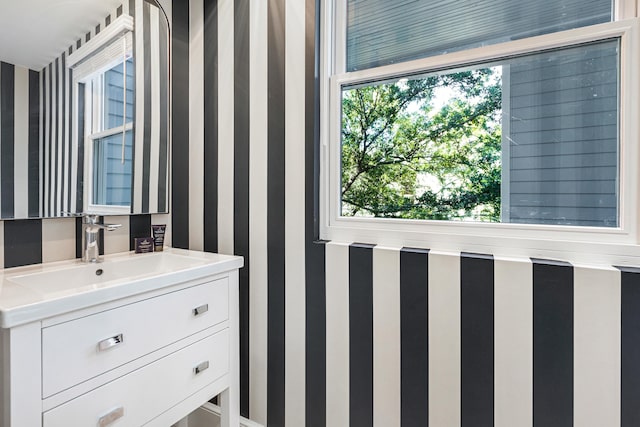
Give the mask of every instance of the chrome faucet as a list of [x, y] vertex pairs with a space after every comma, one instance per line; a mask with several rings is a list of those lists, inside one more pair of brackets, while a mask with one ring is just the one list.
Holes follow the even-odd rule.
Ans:
[[96, 214], [84, 214], [82, 223], [83, 225], [83, 243], [82, 262], [95, 263], [100, 261], [99, 248], [99, 231], [102, 229], [109, 231], [113, 231], [121, 226], [121, 224], [99, 224], [98, 221], [99, 216]]

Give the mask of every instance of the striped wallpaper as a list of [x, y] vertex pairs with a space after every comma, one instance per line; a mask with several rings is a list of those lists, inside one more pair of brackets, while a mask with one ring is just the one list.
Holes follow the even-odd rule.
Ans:
[[161, 117], [168, 117], [168, 68], [159, 65], [168, 63], [168, 36], [162, 12], [145, 0], [128, 0], [106, 17], [104, 21], [82, 37], [40, 72], [4, 63], [0, 67], [0, 119], [3, 123], [0, 138], [0, 176], [3, 184], [0, 190], [0, 213], [2, 218], [59, 217], [64, 212], [82, 212], [84, 155], [83, 145], [76, 142], [84, 130], [82, 123], [72, 119], [79, 109], [73, 94], [73, 73], [66, 65], [67, 57], [93, 38], [123, 13], [134, 16], [136, 27], [142, 30], [135, 32], [136, 98], [135, 136], [136, 140], [133, 190], [132, 213], [168, 212], [168, 150], [169, 124]]
[[640, 374], [636, 367], [640, 350], [639, 329], [640, 269], [571, 265], [551, 260], [494, 257], [490, 254], [448, 253], [436, 249], [379, 247], [365, 243], [317, 241], [318, 99], [316, 48], [318, 3], [314, 0], [273, 0], [250, 2], [239, 0], [173, 0], [173, 90], [172, 217], [174, 246], [239, 254], [246, 259], [241, 275], [241, 413], [266, 426], [354, 427], [433, 426], [634, 426], [640, 424], [640, 411], [634, 403], [640, 395]]
[[635, 304], [629, 293], [639, 282], [638, 271], [628, 269], [577, 267], [552, 261], [520, 259], [495, 259], [489, 255], [449, 253], [407, 248], [381, 248], [358, 244], [328, 243], [326, 293], [327, 315], [327, 426], [573, 426], [633, 426], [639, 422], [640, 411], [632, 403], [638, 376], [630, 373], [629, 357], [635, 357], [637, 342], [628, 332], [637, 329], [640, 317], [626, 306]]
[[39, 153], [41, 169], [41, 179], [36, 187], [30, 187], [29, 191], [39, 193], [40, 207], [37, 216], [54, 216], [59, 215], [63, 212], [76, 212], [75, 199], [70, 196], [77, 193], [79, 188], [78, 179], [72, 180], [72, 169], [71, 162], [78, 151], [78, 144], [73, 142], [73, 116], [75, 112], [72, 88], [73, 84], [72, 73], [66, 65], [67, 52], [63, 52], [61, 56], [47, 66], [40, 72], [41, 102], [41, 108], [40, 113], [41, 123], [40, 127], [41, 143], [39, 147]]
[[0, 217], [5, 218], [39, 216], [38, 193], [30, 190], [40, 186], [39, 159], [40, 77], [38, 72], [4, 62], [0, 62], [0, 180], [3, 184], [0, 190]]
[[[0, 268], [7, 268], [55, 261], [70, 260], [81, 257], [82, 247], [82, 226], [80, 218], [47, 218], [43, 219], [28, 219], [4, 221], [0, 221]], [[134, 237], [151, 237], [150, 224], [167, 224], [167, 233], [165, 237], [165, 244], [171, 246], [170, 216], [166, 214], [143, 214], [139, 215], [105, 217], [105, 222], [119, 224], [123, 226], [111, 232], [102, 232], [100, 254], [111, 254], [133, 250]]]

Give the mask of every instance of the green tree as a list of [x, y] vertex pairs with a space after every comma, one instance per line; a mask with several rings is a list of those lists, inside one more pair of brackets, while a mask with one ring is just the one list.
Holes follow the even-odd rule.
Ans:
[[[381, 217], [427, 219], [472, 219], [488, 221], [499, 221], [500, 214], [501, 146], [501, 82], [499, 69], [489, 68], [347, 89], [343, 92], [342, 109], [342, 214], [348, 216], [362, 215]], [[442, 103], [443, 93], [447, 94], [444, 106], [434, 106], [436, 102]]]

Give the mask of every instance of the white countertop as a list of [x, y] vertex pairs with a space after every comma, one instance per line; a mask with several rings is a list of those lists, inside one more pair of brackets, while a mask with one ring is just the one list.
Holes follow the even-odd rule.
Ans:
[[8, 328], [72, 311], [146, 292], [183, 282], [221, 273], [243, 267], [244, 261], [242, 257], [171, 248], [165, 248], [164, 251], [147, 254], [137, 254], [130, 252], [104, 256], [101, 263], [84, 263], [78, 260], [64, 261], [0, 270], [0, 328]]

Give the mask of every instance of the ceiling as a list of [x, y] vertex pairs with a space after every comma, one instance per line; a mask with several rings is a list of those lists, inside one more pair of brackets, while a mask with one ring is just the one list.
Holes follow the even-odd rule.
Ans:
[[88, 32], [98, 24], [104, 24], [105, 17], [113, 11], [121, 4], [123, 0], [0, 0], [0, 60], [6, 62], [36, 70], [41, 70], [70, 46], [79, 38]]

